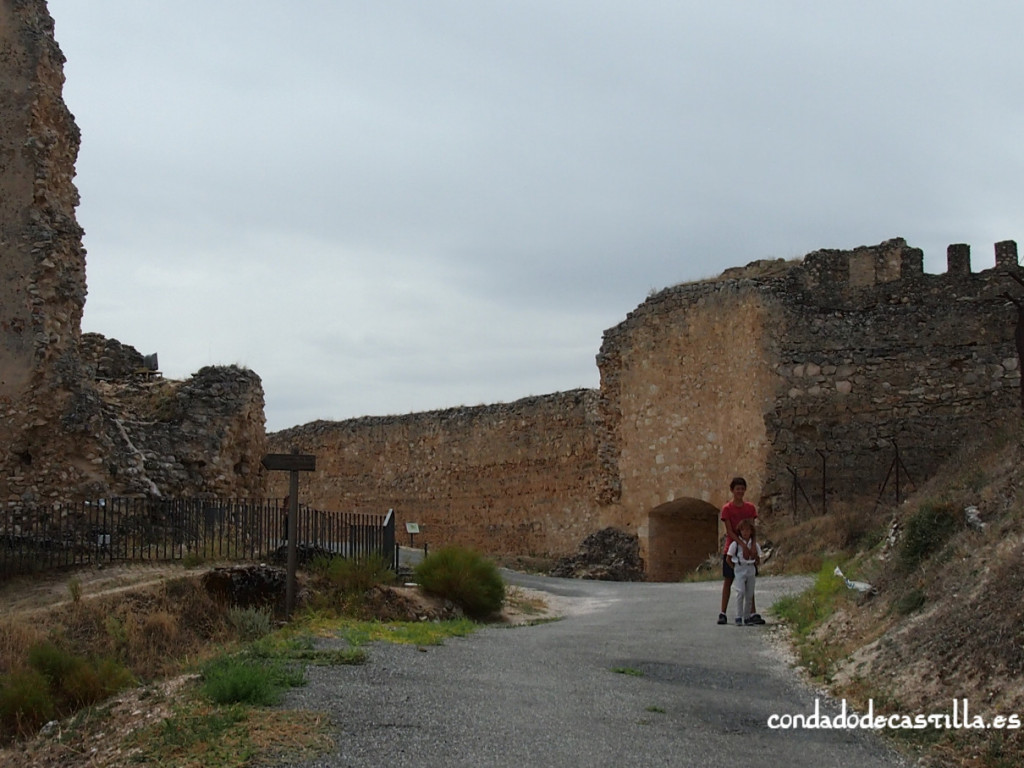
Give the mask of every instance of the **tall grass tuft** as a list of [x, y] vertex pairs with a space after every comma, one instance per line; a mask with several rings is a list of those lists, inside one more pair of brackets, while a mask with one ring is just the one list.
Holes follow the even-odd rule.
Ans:
[[475, 619], [485, 618], [500, 611], [504, 600], [505, 588], [503, 580], [494, 563], [472, 550], [455, 546], [443, 548], [427, 556], [415, 569], [416, 579], [425, 592], [451, 601], [462, 608], [466, 615]]
[[72, 602], [76, 604], [81, 602], [83, 594], [83, 587], [80, 579], [76, 577], [72, 577], [68, 583], [68, 589]]
[[0, 680], [0, 743], [5, 743], [15, 738], [24, 737], [38, 731], [39, 727], [53, 718], [57, 711], [45, 677], [35, 669], [21, 669]]
[[236, 656], [227, 656], [217, 658], [205, 665], [202, 671], [202, 692], [212, 703], [227, 705], [240, 703], [258, 706], [272, 706], [278, 703], [283, 692], [286, 688], [304, 685], [306, 681], [303, 672], [279, 661], [254, 659]]
[[231, 607], [228, 612], [228, 621], [241, 639], [246, 641], [257, 640], [269, 634], [273, 629], [273, 614], [269, 609], [257, 607]]

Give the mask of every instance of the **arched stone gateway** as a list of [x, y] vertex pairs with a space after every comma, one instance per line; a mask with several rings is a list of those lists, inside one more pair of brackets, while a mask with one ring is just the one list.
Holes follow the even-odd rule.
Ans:
[[682, 498], [661, 505], [651, 510], [648, 515], [648, 555], [647, 578], [652, 581], [678, 581], [718, 550], [719, 534], [719, 510], [709, 503], [693, 498]]

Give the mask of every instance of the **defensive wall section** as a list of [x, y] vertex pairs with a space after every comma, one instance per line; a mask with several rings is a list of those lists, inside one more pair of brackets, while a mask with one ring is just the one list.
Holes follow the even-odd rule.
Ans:
[[896, 468], [902, 470], [904, 489], [908, 479], [918, 484], [935, 473], [972, 434], [991, 434], [1004, 424], [1020, 420], [1020, 363], [1014, 341], [1018, 312], [1003, 294], [1021, 295], [1021, 286], [1007, 274], [1019, 272], [1016, 242], [1007, 241], [995, 244], [995, 267], [972, 273], [969, 246], [958, 243], [947, 250], [947, 272], [936, 275], [922, 273], [922, 253], [899, 240], [848, 253], [821, 250], [807, 256], [802, 267], [776, 288], [781, 320], [775, 358], [769, 359], [775, 379], [772, 407], [766, 412], [766, 430], [771, 444], [761, 496], [763, 505], [776, 509], [792, 509], [793, 474], [808, 491], [808, 500], [797, 494], [797, 508], [825, 511], [832, 502], [878, 499], [885, 484], [884, 501], [895, 502]]
[[757, 262], [712, 280], [672, 287], [653, 296], [606, 336], [600, 353], [602, 449], [616, 459], [622, 519], [635, 524], [650, 553], [657, 554], [659, 514], [649, 514], [667, 502], [688, 499], [725, 503], [730, 476], [745, 475], [752, 496], [766, 515], [821, 513], [836, 503], [874, 503], [887, 482], [898, 450], [904, 485], [930, 477], [971, 434], [1019, 418], [1020, 372], [1014, 342], [1016, 311], [1002, 294], [1021, 290], [1006, 272], [1017, 269], [1016, 245], [1012, 241], [996, 244], [996, 268], [973, 274], [968, 245], [950, 246], [946, 274], [924, 274], [922, 252], [899, 239], [850, 251], [817, 251], [796, 262]]
[[[422, 524], [421, 544], [462, 543], [501, 554], [569, 554], [584, 536], [609, 524], [639, 535], [650, 579], [676, 579], [716, 550], [719, 539], [717, 510], [728, 498], [728, 479], [741, 474], [765, 516], [821, 514], [838, 504], [875, 504], [899, 455], [904, 485], [930, 477], [972, 433], [1020, 417], [1020, 371], [1014, 343], [1016, 311], [1003, 294], [1022, 291], [1007, 272], [1018, 269], [1015, 242], [996, 244], [996, 267], [973, 273], [968, 245], [950, 245], [946, 273], [924, 274], [922, 252], [896, 239], [847, 251], [821, 250], [794, 261], [764, 261], [729, 270], [719, 278], [674, 286], [654, 294], [605, 335], [599, 354], [600, 390], [563, 393], [505, 405], [307, 425], [269, 436], [275, 451], [298, 449], [318, 455], [318, 472], [303, 485], [311, 503], [379, 511], [394, 507], [400, 521]], [[272, 480], [276, 493], [285, 493], [284, 478]]]
[[[575, 390], [503, 404], [449, 409], [403, 416], [368, 417], [338, 422], [319, 421], [271, 434], [271, 450], [284, 453], [294, 448], [317, 456], [316, 471], [300, 476], [300, 501], [315, 507], [379, 514], [394, 508], [401, 537], [407, 522], [418, 523], [422, 532], [415, 544], [459, 543], [492, 553], [549, 554], [572, 551], [587, 534], [610, 523], [596, 499], [600, 473], [595, 427], [597, 396], [593, 390]], [[287, 473], [271, 473], [270, 495], [287, 495]]]

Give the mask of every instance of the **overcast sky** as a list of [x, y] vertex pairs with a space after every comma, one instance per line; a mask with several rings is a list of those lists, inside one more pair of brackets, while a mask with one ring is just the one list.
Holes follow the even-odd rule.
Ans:
[[86, 232], [88, 296], [83, 327], [158, 355], [164, 375], [182, 379], [207, 364], [242, 364], [262, 376], [269, 431], [312, 421], [476, 405], [599, 385], [595, 359], [604, 333], [653, 291], [762, 258], [796, 257], [820, 248], [850, 248], [900, 236], [925, 251], [926, 271], [942, 272], [947, 243], [971, 242], [975, 269], [992, 267], [994, 241], [1024, 238], [1024, 3], [1013, 1], [701, 2], [626, 0], [394, 0], [49, 0], [66, 73], [65, 99], [83, 133], [76, 180], [82, 199], [77, 215]]

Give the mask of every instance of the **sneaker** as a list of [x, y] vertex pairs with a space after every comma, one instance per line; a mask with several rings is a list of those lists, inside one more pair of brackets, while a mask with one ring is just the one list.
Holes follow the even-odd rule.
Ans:
[[717, 622], [720, 625], [727, 624], [728, 622], [726, 614], [720, 612]]
[[755, 621], [752, 617], [745, 620], [744, 623], [745, 626], [757, 626], [764, 623], [762, 620], [761, 622]]
[[767, 623], [759, 614], [755, 613], [756, 614], [752, 614], [748, 620], [748, 623], [756, 625], [763, 625]]
[[736, 617], [735, 622], [736, 626], [743, 626], [744, 622], [742, 618], [740, 617]]

